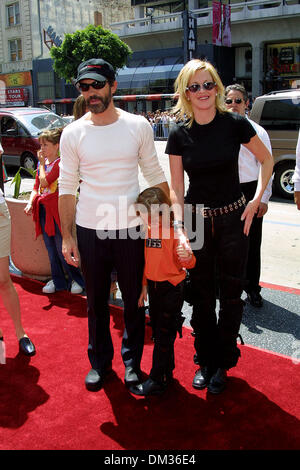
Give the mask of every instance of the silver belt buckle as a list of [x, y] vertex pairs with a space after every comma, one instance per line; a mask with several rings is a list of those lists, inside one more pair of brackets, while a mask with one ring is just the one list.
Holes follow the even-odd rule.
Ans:
[[204, 207], [202, 208], [201, 209], [201, 214], [203, 218], [205, 218], [209, 217], [208, 211], [211, 209], [208, 207]]

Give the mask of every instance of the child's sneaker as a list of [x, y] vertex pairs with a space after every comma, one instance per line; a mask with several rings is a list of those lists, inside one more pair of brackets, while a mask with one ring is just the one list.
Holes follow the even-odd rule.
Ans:
[[45, 293], [50, 294], [55, 292], [56, 291], [55, 286], [53, 280], [51, 280], [43, 287], [42, 292]]
[[6, 364], [6, 353], [5, 344], [2, 336], [0, 339], [0, 364]]
[[72, 281], [71, 289], [71, 293], [75, 294], [79, 294], [83, 292], [83, 288], [77, 283], [74, 281]]

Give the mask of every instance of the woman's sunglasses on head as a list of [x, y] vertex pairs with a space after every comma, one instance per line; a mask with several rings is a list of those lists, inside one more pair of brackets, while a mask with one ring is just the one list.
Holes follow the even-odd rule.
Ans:
[[214, 82], [204, 82], [202, 85], [198, 84], [193, 84], [187, 87], [186, 86], [186, 91], [190, 91], [191, 93], [195, 93], [202, 89], [206, 91], [211, 90], [216, 86], [216, 83]]
[[229, 98], [225, 100], [225, 103], [228, 104], [232, 104], [233, 102], [237, 104], [241, 104], [243, 100], [241, 98], [237, 98], [233, 100]]
[[91, 87], [97, 90], [104, 88], [107, 82], [106, 80], [102, 81], [95, 81], [89, 84], [85, 83], [80, 83], [82, 82], [77, 83], [76, 88], [81, 92], [87, 92], [89, 89]]

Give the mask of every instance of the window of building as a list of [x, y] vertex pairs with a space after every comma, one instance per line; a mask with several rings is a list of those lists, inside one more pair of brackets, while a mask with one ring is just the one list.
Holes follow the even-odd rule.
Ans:
[[8, 41], [9, 47], [10, 61], [12, 61], [13, 62], [22, 60], [22, 44], [21, 39], [16, 39]]
[[20, 23], [20, 17], [19, 2], [17, 2], [6, 6], [7, 18], [7, 26], [12, 26], [21, 24]]
[[53, 73], [52, 71], [48, 71], [46, 72], [38, 72], [37, 77], [38, 96], [39, 100], [49, 99], [53, 99], [55, 96], [55, 87]]

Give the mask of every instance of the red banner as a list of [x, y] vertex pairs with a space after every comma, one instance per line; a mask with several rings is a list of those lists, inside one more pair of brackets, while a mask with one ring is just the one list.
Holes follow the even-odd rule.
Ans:
[[222, 36], [222, 45], [225, 46], [231, 47], [231, 6], [224, 3], [223, 8], [223, 26], [222, 31], [223, 29]]
[[213, 2], [212, 7], [213, 5], [213, 36], [212, 40], [213, 44], [218, 45], [222, 45], [222, 6], [220, 2]]

